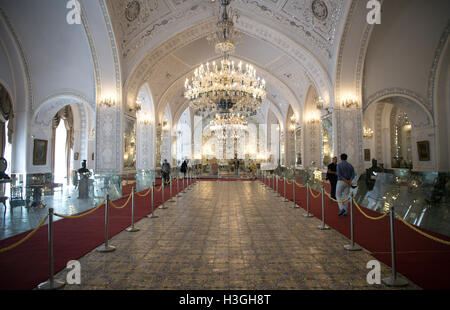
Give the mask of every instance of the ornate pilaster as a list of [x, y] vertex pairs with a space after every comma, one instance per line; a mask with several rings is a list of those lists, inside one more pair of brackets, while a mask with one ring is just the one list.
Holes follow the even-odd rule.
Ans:
[[315, 119], [304, 123], [303, 131], [304, 133], [304, 148], [303, 163], [304, 167], [311, 167], [322, 168], [321, 159], [322, 155], [321, 147], [322, 140], [321, 133], [321, 125], [320, 120]]
[[96, 116], [96, 150], [95, 155], [96, 171], [101, 173], [104, 172], [120, 172], [122, 169], [122, 157], [123, 153], [122, 146], [121, 124], [122, 114], [120, 107], [122, 103], [114, 103], [110, 106], [105, 105], [104, 103], [100, 103], [97, 107]]
[[153, 139], [154, 130], [152, 125], [148, 123], [143, 123], [138, 121], [137, 128], [137, 139], [138, 143], [137, 148], [137, 169], [154, 169], [154, 137]]
[[363, 130], [362, 113], [362, 109], [358, 107], [359, 108], [352, 108], [348, 109], [342, 108], [335, 108], [334, 110], [335, 126], [333, 126], [334, 132], [336, 139], [335, 153], [339, 159], [340, 154], [345, 153], [348, 155], [348, 160], [354, 167], [356, 171], [361, 171], [364, 169], [363, 160], [363, 139], [362, 134]]
[[155, 163], [155, 167], [161, 167], [162, 159], [161, 160], [162, 152], [161, 154], [162, 140], [162, 126], [160, 125], [158, 125], [156, 129], [156, 135], [155, 148], [156, 152], [155, 157], [156, 162]]

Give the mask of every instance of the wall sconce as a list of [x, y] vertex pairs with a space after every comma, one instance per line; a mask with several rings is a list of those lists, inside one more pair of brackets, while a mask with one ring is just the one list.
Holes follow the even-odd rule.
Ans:
[[162, 130], [165, 131], [169, 131], [170, 129], [168, 123], [167, 119], [166, 121], [165, 119], [162, 124]]
[[139, 123], [145, 126], [149, 126], [151, 123], [151, 121], [147, 119], [141, 119], [143, 120], [139, 120]]
[[315, 118], [312, 118], [307, 121], [309, 124], [315, 124], [319, 123], [319, 119]]
[[316, 108], [319, 110], [323, 110], [324, 108], [324, 102], [323, 98], [319, 96], [320, 97], [315, 98], [314, 103], [315, 101]]
[[131, 112], [135, 111], [136, 113], [142, 110], [142, 106], [141, 104], [137, 102], [138, 103], [136, 103], [134, 108], [129, 108], [130, 113]]
[[104, 108], [108, 107], [109, 108], [115, 106], [115, 101], [113, 99], [109, 98], [106, 98], [102, 99], [99, 103], [99, 105], [102, 107], [106, 107]]
[[342, 101], [342, 105], [347, 108], [358, 107], [358, 101], [354, 98], [348, 98]]
[[370, 128], [368, 128], [364, 127], [363, 130], [363, 137], [366, 138], [372, 138], [373, 134], [373, 130]]

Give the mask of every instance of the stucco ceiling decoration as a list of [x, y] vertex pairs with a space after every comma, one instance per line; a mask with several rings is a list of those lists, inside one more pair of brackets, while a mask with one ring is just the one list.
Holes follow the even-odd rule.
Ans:
[[[328, 76], [319, 62], [315, 59], [313, 55], [303, 50], [293, 42], [286, 37], [280, 36], [280, 33], [273, 31], [246, 18], [241, 17], [239, 23], [239, 29], [244, 31], [245, 34], [264, 42], [269, 42], [271, 47], [277, 49], [279, 55], [288, 54], [285, 59], [290, 59], [292, 71], [307, 72], [306, 80], [312, 80], [320, 93], [327, 95], [332, 86]], [[154, 50], [145, 57], [136, 68], [132, 75], [127, 81], [127, 101], [132, 102], [135, 94], [142, 83], [150, 78], [152, 73], [158, 65], [168, 54], [176, 52], [179, 49], [205, 36], [210, 32], [214, 21], [209, 21], [204, 23], [194, 26], [172, 38]], [[284, 78], [290, 80], [294, 81], [293, 74], [290, 70], [286, 70], [283, 74]], [[298, 88], [298, 81], [296, 81], [297, 85], [291, 85], [292, 90]], [[266, 35], [267, 40], [263, 40], [259, 37]], [[247, 57], [253, 59], [255, 55], [248, 55]], [[295, 69], [292, 65], [292, 62], [296, 64]], [[287, 65], [290, 62], [284, 61]]]
[[[174, 34], [184, 30], [195, 24], [212, 18], [217, 7], [217, 3], [206, 0], [107, 0], [112, 12], [111, 17], [115, 26], [123, 57], [128, 62], [143, 48], [153, 48], [157, 40], [159, 44]], [[305, 47], [323, 61], [330, 61], [336, 33], [337, 26], [342, 18], [344, 9], [344, 0], [234, 0], [230, 5], [241, 14], [270, 26], [287, 35]]]
[[236, 7], [244, 11], [251, 17], [259, 17], [268, 18], [268, 22], [276, 28], [287, 34], [291, 34], [314, 53], [331, 58], [332, 52], [332, 48], [335, 42], [336, 29], [340, 19], [343, 15], [343, 11], [344, 5], [343, 0], [281, 0], [262, 1], [258, 0], [242, 0], [236, 3]]

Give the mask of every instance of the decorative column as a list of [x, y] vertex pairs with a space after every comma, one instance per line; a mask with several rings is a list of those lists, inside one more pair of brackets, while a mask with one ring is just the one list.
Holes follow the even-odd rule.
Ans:
[[322, 140], [321, 133], [321, 121], [317, 118], [312, 118], [305, 121], [303, 126], [304, 138], [304, 144], [303, 163], [304, 167], [312, 167], [321, 168], [321, 147]]
[[137, 128], [137, 169], [154, 169], [154, 151], [153, 140], [154, 142], [153, 135], [153, 127], [150, 121], [145, 119], [143, 120], [138, 119]]
[[122, 158], [123, 154], [122, 143], [122, 120], [121, 103], [110, 99], [104, 99], [97, 105], [96, 114], [96, 151], [94, 155], [95, 156], [96, 170], [98, 172], [110, 172], [108, 173], [119, 172], [122, 170]]
[[359, 171], [363, 171], [364, 167], [363, 158], [363, 133], [362, 110], [359, 105], [352, 104], [347, 107], [334, 108], [334, 117], [335, 125], [333, 127], [336, 138], [335, 149], [335, 153], [339, 160], [340, 154], [345, 153], [348, 155], [348, 162], [354, 166], [355, 172]]
[[160, 168], [162, 163], [161, 155], [162, 139], [162, 127], [159, 123], [156, 129], [156, 135], [155, 148], [156, 152], [155, 157], [156, 162], [155, 163], [155, 167]]

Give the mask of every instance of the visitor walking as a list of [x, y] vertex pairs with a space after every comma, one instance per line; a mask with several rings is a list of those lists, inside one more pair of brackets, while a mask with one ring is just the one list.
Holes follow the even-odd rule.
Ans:
[[184, 174], [184, 178], [186, 178], [187, 168], [188, 165], [186, 160], [184, 160], [181, 166], [181, 167], [180, 171]]
[[333, 157], [332, 161], [333, 162], [328, 165], [328, 169], [326, 177], [326, 181], [327, 180], [330, 182], [331, 186], [331, 198], [335, 199], [336, 201], [336, 187], [338, 179], [337, 170], [337, 163], [338, 159], [335, 155], [335, 157]]
[[347, 158], [348, 158], [347, 154], [341, 154], [341, 161], [337, 165], [337, 177], [338, 179], [336, 189], [336, 194], [337, 200], [339, 200], [338, 204], [340, 209], [338, 216], [344, 215], [345, 216], [347, 215], [347, 211], [348, 201], [341, 202], [349, 197], [350, 189], [352, 186], [352, 180], [355, 175], [353, 166], [347, 162]]
[[165, 159], [163, 164], [162, 165], [162, 172], [163, 182], [167, 184], [168, 182], [169, 184], [170, 171], [171, 167], [167, 160], [168, 159]]

